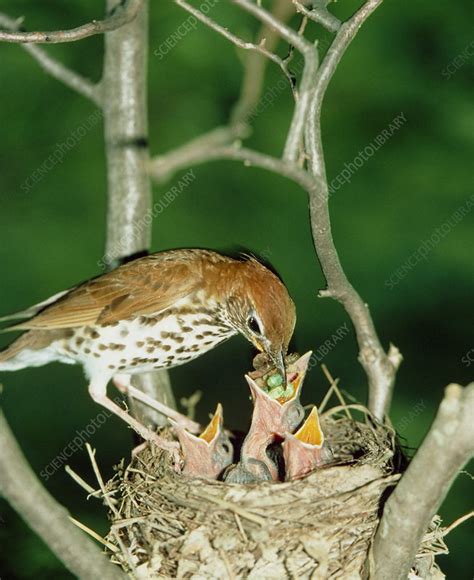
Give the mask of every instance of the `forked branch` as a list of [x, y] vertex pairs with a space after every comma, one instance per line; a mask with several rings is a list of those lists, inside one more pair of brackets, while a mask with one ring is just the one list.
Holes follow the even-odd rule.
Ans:
[[341, 26], [341, 21], [329, 12], [326, 6], [329, 0], [311, 0], [312, 7], [309, 9], [301, 2], [297, 0], [292, 0], [298, 12], [304, 15], [310, 19], [324, 26], [329, 32], [337, 32]]
[[314, 188], [310, 195], [311, 226], [316, 250], [327, 282], [327, 289], [319, 293], [321, 297], [330, 297], [337, 300], [343, 305], [350, 317], [355, 329], [359, 348], [359, 360], [368, 376], [369, 388], [369, 408], [376, 418], [382, 421], [390, 406], [396, 373], [402, 358], [397, 348], [391, 345], [387, 354], [381, 345], [368, 307], [346, 277], [333, 240], [329, 212], [329, 191], [326, 175], [321, 135], [321, 109], [326, 90], [340, 60], [361, 26], [380, 4], [383, 0], [368, 0], [350, 19], [341, 26], [322, 63], [314, 80], [312, 100], [305, 125], [305, 139], [306, 151], [309, 158], [309, 170], [319, 181], [320, 187]]
[[[327, 282], [327, 289], [320, 292], [320, 297], [331, 297], [339, 301], [345, 308], [355, 328], [359, 347], [359, 359], [368, 377], [369, 389], [369, 408], [375, 417], [382, 421], [389, 408], [396, 374], [402, 358], [397, 348], [391, 345], [387, 354], [382, 347], [367, 306], [346, 277], [333, 240], [329, 212], [329, 193], [321, 137], [321, 107], [327, 87], [342, 56], [364, 22], [380, 4], [383, 0], [369, 0], [348, 20], [342, 24], [331, 19], [324, 2], [318, 3], [311, 12], [312, 17], [323, 18], [328, 28], [338, 32], [318, 69], [318, 55], [316, 47], [304, 37], [302, 31], [296, 32], [278, 18], [276, 13], [265, 10], [260, 4], [246, 0], [231, 0], [238, 6], [258, 19], [301, 53], [305, 63], [298, 91], [298, 95], [281, 160], [251, 150], [239, 148], [238, 143], [231, 144], [237, 137], [234, 127], [229, 133], [214, 132], [179, 149], [179, 154], [170, 154], [152, 159], [149, 166], [151, 175], [159, 179], [180, 167], [222, 158], [244, 160], [248, 164], [255, 164], [290, 178], [300, 184], [308, 193], [310, 202], [311, 224], [315, 248]], [[213, 29], [227, 36], [229, 31], [206, 16], [202, 21]], [[295, 1], [296, 7], [307, 16], [311, 17], [304, 5]], [[299, 168], [298, 163], [303, 155], [307, 160], [307, 169]], [[174, 1], [189, 11], [189, 4], [184, 0]]]
[[[70, 69], [57, 60], [50, 56], [45, 50], [38, 46], [32, 44], [24, 43], [21, 47], [36, 60], [43, 70], [55, 79], [60, 81], [83, 96], [89, 99], [99, 106], [101, 105], [100, 84], [94, 84], [88, 79]], [[13, 19], [0, 12], [0, 26], [12, 31], [16, 31], [19, 26], [19, 21]]]
[[[242, 139], [247, 138], [251, 132], [250, 123], [258, 105], [263, 90], [266, 67], [269, 60], [260, 50], [248, 50], [245, 55], [243, 80], [239, 97], [231, 112], [228, 125], [215, 128], [168, 152], [157, 156], [150, 163], [150, 175], [157, 182], [162, 183], [172, 178], [174, 174], [184, 168], [206, 162], [210, 160], [210, 155], [216, 155], [221, 146], [225, 149]], [[267, 51], [275, 51], [281, 36], [271, 27], [263, 23], [252, 46], [259, 46], [264, 45]], [[275, 0], [272, 10], [272, 14], [276, 20], [285, 23], [294, 13], [294, 8], [288, 0]], [[180, 6], [187, 10], [188, 3], [181, 2]], [[284, 75], [288, 78], [290, 71], [284, 71]], [[287, 86], [291, 86], [290, 79]]]
[[178, 5], [191, 14], [198, 20], [217, 32], [238, 47], [245, 50], [254, 50], [274, 62], [287, 74], [286, 66], [282, 59], [276, 54], [266, 48], [264, 38], [260, 43], [256, 44], [252, 42], [245, 41], [234, 34], [224, 27], [220, 25], [184, 0], [175, 0]]

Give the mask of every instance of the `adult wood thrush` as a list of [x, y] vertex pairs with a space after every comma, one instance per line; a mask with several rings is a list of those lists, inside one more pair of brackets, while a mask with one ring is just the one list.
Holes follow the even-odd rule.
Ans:
[[[164, 251], [125, 264], [112, 271], [59, 294], [23, 312], [0, 320], [33, 317], [5, 330], [27, 330], [0, 354], [0, 371], [11, 371], [58, 361], [68, 364], [82, 364], [89, 381], [89, 392], [94, 400], [122, 418], [144, 438], [166, 447], [166, 443], [158, 435], [147, 429], [107, 397], [106, 386], [112, 377], [123, 390], [175, 418], [173, 414], [130, 385], [130, 376], [158, 369], [169, 368], [184, 364], [208, 351], [237, 333], [241, 333], [260, 351], [265, 353], [285, 378], [284, 359], [295, 324], [295, 307], [285, 287], [276, 275], [253, 258], [233, 259], [211, 251], [194, 249]], [[169, 441], [168, 448], [175, 448]]]

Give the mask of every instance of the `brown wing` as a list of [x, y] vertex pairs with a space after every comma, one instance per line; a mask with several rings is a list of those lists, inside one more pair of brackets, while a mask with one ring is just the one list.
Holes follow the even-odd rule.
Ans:
[[175, 251], [158, 254], [139, 259], [124, 265], [111, 272], [83, 284], [69, 292], [29, 321], [10, 327], [9, 330], [32, 329], [50, 329], [69, 328], [97, 324], [106, 324], [143, 315], [151, 315], [169, 308], [175, 301], [190, 294], [199, 287], [201, 277], [200, 256], [196, 253], [195, 257]]
[[60, 292], [47, 299], [24, 310], [5, 316], [0, 317], [0, 322], [3, 322], [16, 319], [23, 319], [30, 318], [34, 316], [47, 307], [47, 306], [56, 302], [62, 297], [71, 292], [73, 288]]

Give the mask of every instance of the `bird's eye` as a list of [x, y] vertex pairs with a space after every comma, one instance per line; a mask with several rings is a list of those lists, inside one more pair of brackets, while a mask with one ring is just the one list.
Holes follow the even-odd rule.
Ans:
[[254, 333], [260, 335], [261, 333], [261, 329], [259, 324], [255, 317], [251, 316], [250, 316], [247, 321], [248, 328]]

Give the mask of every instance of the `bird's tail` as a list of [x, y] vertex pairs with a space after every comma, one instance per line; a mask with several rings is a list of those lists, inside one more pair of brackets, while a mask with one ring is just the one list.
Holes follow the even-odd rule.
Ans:
[[22, 363], [20, 354], [21, 354], [23, 348], [22, 343], [22, 338], [27, 335], [23, 335], [18, 339], [11, 344], [4, 350], [0, 352], [0, 371], [11, 371], [18, 370], [28, 365]]
[[37, 331], [33, 330], [25, 333], [19, 337], [4, 350], [0, 352], [0, 372], [7, 371], [14, 371], [33, 366], [41, 366], [50, 362], [55, 359], [49, 346], [51, 345], [51, 334], [44, 331]]

